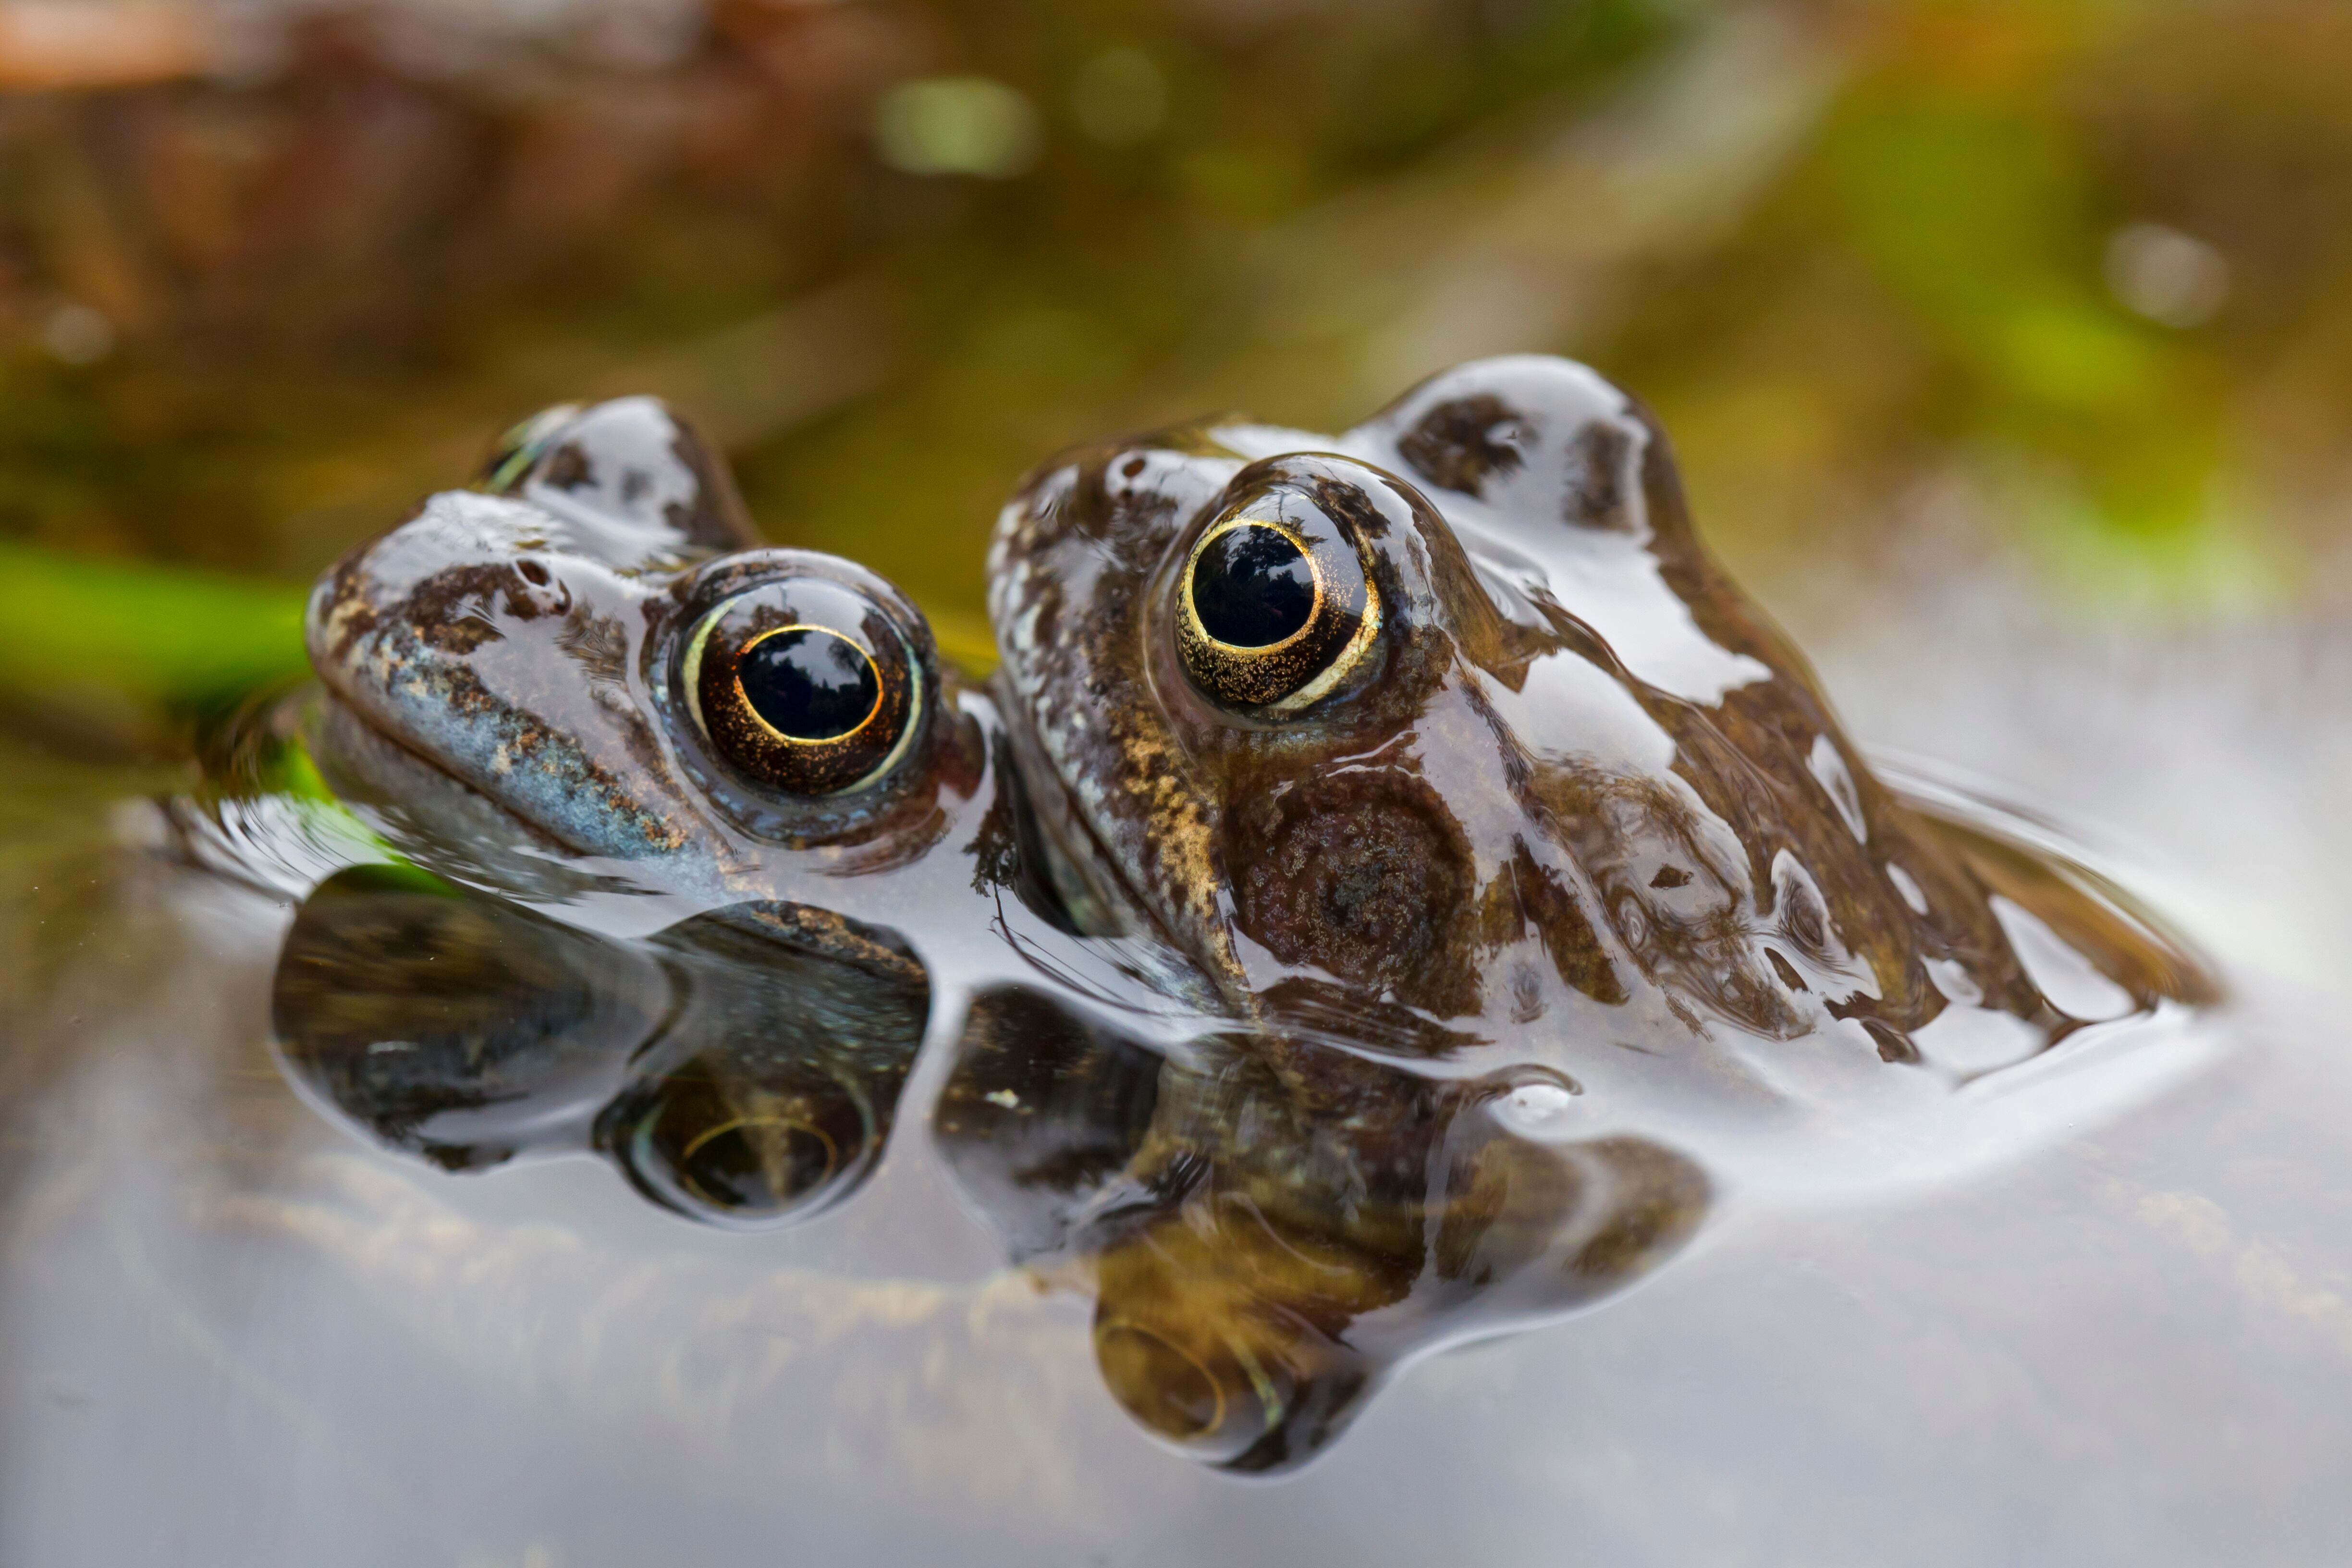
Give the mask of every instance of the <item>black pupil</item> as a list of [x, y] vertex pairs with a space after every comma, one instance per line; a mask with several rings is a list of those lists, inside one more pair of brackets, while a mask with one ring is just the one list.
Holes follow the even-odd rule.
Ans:
[[1233, 647], [1267, 647], [1297, 633], [1307, 624], [1314, 609], [1315, 584], [1310, 563], [1297, 544], [1277, 528], [1246, 522], [1225, 531], [1209, 542], [1195, 562], [1192, 584], [1192, 602], [1202, 626], [1210, 637]]
[[859, 646], [835, 632], [815, 627], [795, 627], [766, 637], [742, 656], [737, 671], [745, 697], [760, 718], [782, 734], [803, 741], [828, 741], [854, 731], [876, 710], [881, 691], [872, 662]]
[[831, 1154], [822, 1139], [804, 1128], [757, 1121], [720, 1131], [696, 1147], [681, 1173], [703, 1197], [723, 1208], [757, 1210], [774, 1208], [818, 1185], [831, 1171]]

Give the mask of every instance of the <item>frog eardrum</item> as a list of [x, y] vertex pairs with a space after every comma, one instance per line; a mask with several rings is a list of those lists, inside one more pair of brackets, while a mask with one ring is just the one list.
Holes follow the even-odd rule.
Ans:
[[794, 795], [814, 797], [849, 792], [886, 773], [908, 748], [924, 699], [919, 660], [885, 610], [851, 586], [814, 576], [771, 582], [730, 597], [703, 616], [687, 640], [679, 674], [683, 695], [704, 735], [725, 759], [751, 778]]
[[1288, 474], [1252, 485], [1246, 469], [1237, 484], [1240, 497], [1211, 517], [1183, 556], [1175, 598], [1176, 639], [1186, 670], [1203, 693], [1224, 706], [1274, 719], [1296, 713], [1337, 690], [1376, 645], [1381, 622], [1381, 604], [1346, 514], [1354, 510], [1335, 482], [1306, 483]]

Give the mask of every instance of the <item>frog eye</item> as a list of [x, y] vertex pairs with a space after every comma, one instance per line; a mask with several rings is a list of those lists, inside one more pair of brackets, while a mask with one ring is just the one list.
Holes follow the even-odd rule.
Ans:
[[1381, 621], [1380, 604], [1351, 540], [1307, 494], [1277, 487], [1229, 510], [1205, 528], [1187, 556], [1177, 586], [1177, 641], [1187, 671], [1206, 695], [1225, 705], [1274, 717], [1297, 711], [1334, 690], [1373, 649]]
[[714, 748], [742, 772], [767, 784], [804, 797], [849, 792], [878, 780], [907, 752], [924, 700], [919, 664], [892, 620], [877, 605], [846, 584], [812, 577], [764, 584], [724, 601], [702, 619], [688, 642], [681, 673], [685, 695], [697, 721]]
[[722, 1052], [706, 1051], [655, 1083], [621, 1110], [615, 1149], [630, 1178], [661, 1204], [705, 1222], [733, 1226], [772, 1225], [808, 1216], [843, 1195], [861, 1180], [880, 1134], [861, 1099], [846, 1085], [804, 1068], [753, 1076]]

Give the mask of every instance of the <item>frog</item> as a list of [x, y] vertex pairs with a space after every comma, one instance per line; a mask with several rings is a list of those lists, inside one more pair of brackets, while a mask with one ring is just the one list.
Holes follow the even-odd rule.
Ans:
[[[1078, 449], [1037, 469], [1002, 512], [990, 553], [991, 610], [1003, 658], [998, 685], [1044, 834], [1050, 877], [1101, 931], [1139, 931], [1184, 952], [1238, 1013], [1395, 1056], [1456, 1058], [1638, 1036], [1647, 1079], [1693, 1062], [1726, 1093], [1786, 1097], [1785, 1064], [1805, 1058], [1833, 1077], [1958, 1083], [1983, 1068], [1982, 1050], [1947, 1049], [1937, 1025], [1968, 1011], [2013, 1019], [2006, 1050], [2038, 1055], [2090, 1022], [2211, 999], [2215, 988], [2189, 952], [2114, 897], [2047, 861], [1888, 786], [1849, 738], [1804, 658], [1712, 557], [1694, 526], [1672, 452], [1652, 415], [1587, 366], [1547, 355], [1475, 361], [1430, 379], [1354, 429], [1328, 437], [1230, 417]], [[2069, 1014], [2027, 958], [2065, 950], [2097, 977], [2098, 1004]]]
[[2122, 1021], [2210, 999], [2198, 963], [2126, 904], [2030, 846], [1891, 788], [1845, 736], [1810, 668], [1698, 543], [1662, 434], [1640, 406], [1580, 365], [1526, 356], [1457, 368], [1336, 437], [1227, 418], [1087, 447], [1036, 469], [1001, 514], [989, 564], [1000, 669], [984, 686], [949, 666], [919, 609], [862, 565], [760, 542], [724, 466], [676, 412], [647, 398], [553, 408], [516, 429], [471, 488], [441, 493], [322, 576], [307, 623], [323, 692], [305, 731], [326, 782], [405, 855], [331, 876], [307, 897], [280, 953], [275, 1028], [298, 1090], [378, 1143], [456, 1171], [592, 1150], [666, 1209], [722, 1226], [796, 1224], [848, 1199], [877, 1167], [925, 1042], [950, 1058], [925, 1131], [1014, 1265], [1094, 1297], [1097, 1365], [1114, 1397], [1155, 1438], [1229, 1471], [1272, 1474], [1324, 1453], [1390, 1377], [1445, 1345], [1555, 1320], [1626, 1290], [1689, 1244], [1748, 1147], [1795, 1148]]
[[1446, 371], [1337, 437], [1227, 417], [1083, 447], [1035, 469], [1001, 513], [989, 563], [1000, 697], [1037, 826], [1039, 871], [1089, 931], [1138, 935], [1184, 954], [1241, 1027], [1165, 1060], [1019, 986], [983, 995], [934, 1120], [953, 1167], [1003, 1219], [1013, 1252], [1066, 1266], [1096, 1298], [1095, 1348], [1107, 1385], [1156, 1436], [1230, 1470], [1278, 1472], [1314, 1458], [1399, 1367], [1447, 1343], [1578, 1311], [1633, 1284], [1687, 1244], [1730, 1182], [1811, 1166], [1841, 1142], [1877, 1181], [1981, 1079], [2218, 997], [2198, 959], [2095, 877], [1984, 820], [1885, 783], [1844, 731], [1811, 667], [1700, 542], [1664, 435], [1644, 407], [1582, 364], [1514, 355]]
[[289, 1078], [313, 1104], [379, 1144], [454, 1172], [587, 1150], [605, 1156], [650, 1200], [707, 1224], [758, 1228], [807, 1220], [851, 1194], [875, 1171], [932, 1011], [937, 973], [991, 931], [1057, 936], [974, 867], [1005, 831], [992, 705], [940, 658], [927, 619], [881, 577], [843, 558], [762, 544], [726, 468], [682, 415], [655, 398], [633, 397], [544, 410], [507, 436], [473, 485], [439, 493], [322, 574], [307, 606], [306, 635], [320, 689], [299, 729], [324, 784], [379, 834], [386, 855], [340, 869], [308, 890], [284, 942], [274, 985], [274, 1029]]
[[[369, 769], [400, 767], [367, 738], [383, 738], [573, 861], [625, 866], [677, 892], [719, 900], [803, 869], [842, 876], [917, 863], [952, 819], [945, 799], [971, 797], [982, 764], [977, 734], [920, 614], [880, 577], [838, 557], [762, 546], [725, 466], [674, 409], [644, 397], [547, 409], [507, 435], [475, 487], [441, 492], [321, 574], [304, 622], [310, 661], [342, 722], [325, 749], [362, 790]], [[415, 813], [427, 792], [409, 774], [400, 798]]]
[[[1703, 1184], [1686, 1161], [1611, 1147], [1591, 1173], [1515, 1139], [1483, 1110], [1507, 1084], [1447, 1088], [1386, 1068], [1364, 1078], [1357, 1127], [1328, 1137], [1280, 1084], [1198, 1067], [1263, 1055], [1174, 948], [1147, 940], [1133, 967], [1203, 1038], [1135, 1038], [1133, 985], [1114, 1026], [1074, 973], [1086, 951], [1119, 941], [1045, 885], [1042, 839], [991, 694], [964, 689], [911, 604], [853, 563], [758, 544], [723, 466], [673, 409], [637, 398], [549, 411], [518, 427], [472, 489], [441, 493], [321, 578], [308, 623], [325, 696], [308, 731], [323, 774], [408, 851], [402, 863], [350, 866], [310, 889], [282, 944], [272, 995], [281, 1059], [305, 1098], [383, 1146], [455, 1173], [586, 1149], [607, 1157], [646, 1198], [690, 1219], [741, 1230], [802, 1223], [848, 1199], [875, 1170], [932, 1012], [934, 963], [980, 927], [979, 892], [1001, 938], [1052, 961], [1024, 967], [1001, 952], [963, 1018], [940, 1008], [961, 1049], [931, 1131], [976, 1207], [1018, 1230], [1036, 1194], [989, 1177], [1046, 1139], [1099, 1142], [1131, 1178], [1181, 1158], [1220, 1160], [1241, 1129], [1273, 1130], [1292, 1156], [1265, 1171], [1267, 1210], [1324, 1215], [1374, 1171], [1442, 1171], [1408, 1201], [1380, 1193], [1381, 1247], [1335, 1234], [1322, 1279], [1355, 1278], [1328, 1329], [1299, 1335], [1246, 1290], [1203, 1312], [1191, 1285], [1229, 1270], [1168, 1255], [1182, 1215], [1159, 1216], [1151, 1247], [1102, 1227], [1064, 1227], [1058, 1250], [1105, 1279], [1102, 1374], [1150, 1432], [1234, 1470], [1272, 1471], [1320, 1453], [1405, 1351], [1548, 1255], [1597, 1291], [1686, 1227]], [[814, 626], [865, 661], [870, 688], [835, 727], [866, 738], [849, 763], [781, 741], [774, 679], [749, 668], [759, 649]], [[1345, 1328], [1394, 1287], [1395, 1231], [1447, 1213], [1455, 1280], [1380, 1346]], [[1144, 1121], [1038, 1099], [1039, 1084], [1121, 1083]], [[1626, 1190], [1675, 1192], [1628, 1247]], [[1233, 1372], [1231, 1327], [1254, 1326], [1255, 1384]], [[580, 910], [619, 904], [656, 914], [583, 921]], [[1047, 1248], [1021, 1245], [1013, 1261], [1037, 1269]]]

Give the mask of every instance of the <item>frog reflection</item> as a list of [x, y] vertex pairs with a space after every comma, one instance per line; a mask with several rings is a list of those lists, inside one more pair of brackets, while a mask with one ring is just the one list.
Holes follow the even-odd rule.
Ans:
[[1202, 1041], [1187, 1059], [1165, 1058], [1025, 989], [980, 997], [933, 1121], [946, 1161], [1021, 1260], [1039, 1268], [1071, 1261], [1097, 1299], [1093, 1345], [1111, 1394], [1146, 1428], [1196, 1457], [1244, 1473], [1287, 1469], [1320, 1453], [1398, 1365], [1441, 1344], [1556, 1317], [1624, 1287], [1682, 1246], [1704, 1215], [1709, 1184], [1693, 1163], [1655, 1142], [1623, 1135], [1554, 1144], [1520, 1135], [1510, 1123], [1552, 1121], [1578, 1090], [1559, 1074], [1525, 1067], [1470, 1079], [1436, 1079], [1328, 1047], [1286, 1058], [1304, 1077], [1286, 1079], [1250, 1037]]
[[649, 1197], [689, 1216], [732, 1226], [805, 1218], [853, 1192], [878, 1159], [929, 1012], [929, 976], [895, 936], [782, 904], [746, 904], [695, 917], [641, 942], [618, 942], [404, 868], [358, 867], [328, 879], [304, 902], [282, 949], [274, 991], [274, 1027], [289, 1073], [325, 1107], [388, 1146], [454, 1170], [481, 1169], [520, 1155], [594, 1150], [611, 1159]]

